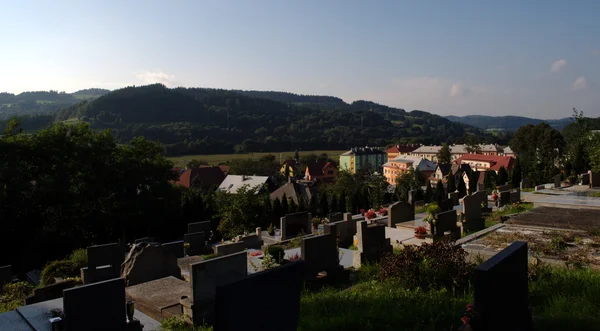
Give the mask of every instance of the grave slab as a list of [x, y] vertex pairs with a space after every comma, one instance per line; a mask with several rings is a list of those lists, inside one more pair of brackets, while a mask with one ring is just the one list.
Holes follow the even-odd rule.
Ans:
[[126, 296], [136, 303], [136, 307], [148, 315], [156, 319], [169, 318], [172, 314], [164, 311], [172, 307], [179, 307], [180, 314], [182, 310], [180, 303], [180, 299], [185, 296], [190, 297], [191, 293], [190, 283], [171, 276], [132, 286], [126, 288]]

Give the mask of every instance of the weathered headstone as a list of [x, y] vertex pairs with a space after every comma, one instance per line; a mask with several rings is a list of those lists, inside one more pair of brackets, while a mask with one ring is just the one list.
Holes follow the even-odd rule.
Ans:
[[343, 213], [339, 212], [335, 212], [337, 213], [330, 213], [328, 216], [329, 223], [330, 222], [335, 222], [342, 221], [343, 219]]
[[126, 327], [125, 292], [125, 284], [122, 278], [113, 279], [64, 290], [63, 295], [63, 299], [64, 323], [66, 331], [95, 330], [107, 330], [124, 331]]
[[532, 329], [531, 316], [528, 306], [528, 254], [526, 242], [514, 242], [508, 247], [481, 264], [474, 270], [474, 291], [475, 309], [482, 319], [482, 330], [500, 331], [509, 330], [520, 330], [527, 331]]
[[11, 265], [6, 265], [8, 266], [4, 266], [0, 267], [0, 289], [1, 287], [1, 286], [12, 281], [12, 269]]
[[498, 186], [497, 190], [499, 191], [497, 192], [509, 191], [511, 189], [510, 185], [502, 185]]
[[184, 254], [187, 256], [197, 255], [201, 254], [206, 245], [206, 240], [205, 233], [201, 232], [196, 233], [192, 233], [184, 234]]
[[448, 193], [448, 200], [450, 200], [454, 206], [458, 205], [458, 200], [459, 200], [458, 196], [458, 192], [452, 192]]
[[[214, 316], [214, 308], [216, 288], [220, 286], [244, 279], [247, 275], [247, 252], [241, 252], [235, 254], [219, 257], [193, 264], [191, 264], [191, 284], [192, 290], [191, 307], [191, 311], [186, 311], [190, 315], [194, 324], [199, 325], [206, 321], [211, 322]], [[184, 312], [187, 310], [184, 304]]]
[[204, 221], [206, 222], [202, 222], [188, 223], [188, 229], [187, 233], [193, 233], [204, 232], [206, 236], [207, 235], [209, 234], [211, 230], [210, 221]]
[[521, 198], [520, 192], [520, 188], [518, 188], [516, 189], [511, 191], [510, 194], [510, 201], [511, 203], [515, 203], [520, 202]]
[[339, 255], [335, 235], [330, 233], [307, 238], [304, 238], [301, 245], [301, 257], [305, 262], [305, 278], [309, 280], [317, 278], [317, 274], [321, 272], [327, 272], [327, 276], [340, 272]]
[[438, 207], [440, 208], [441, 212], [445, 212], [448, 211], [453, 210], [454, 206], [452, 201], [448, 199], [440, 202], [438, 202]]
[[377, 261], [386, 253], [392, 252], [392, 247], [390, 243], [390, 239], [385, 237], [385, 230], [386, 226], [382, 224], [369, 224], [365, 221], [360, 221], [357, 225], [357, 242], [358, 251], [354, 252], [353, 261], [353, 265], [359, 268], [361, 264], [368, 261]]
[[[216, 314], [214, 326], [214, 331], [235, 331], [239, 330], [254, 331], [296, 331], [299, 317], [300, 301], [305, 262], [300, 260], [286, 265], [250, 275], [241, 280], [217, 287], [216, 292], [215, 306]], [[258, 307], [264, 311], [269, 312], [269, 318], [257, 317], [254, 310], [248, 308], [248, 301], [241, 298], [247, 298], [252, 300], [252, 305]], [[276, 294], [276, 299], [271, 298], [270, 294]], [[232, 318], [232, 312], [236, 312], [235, 318]]]
[[247, 249], [260, 249], [264, 242], [258, 239], [260, 238], [255, 234], [254, 234], [243, 237], [237, 242], [228, 243], [215, 245], [213, 249], [215, 254], [223, 255], [227, 255], [243, 251]]
[[87, 247], [88, 267], [81, 268], [81, 277], [84, 285], [119, 277], [121, 265], [124, 260], [124, 253], [121, 246], [115, 242], [114, 244], [110, 244], [91, 246]]
[[588, 172], [590, 176], [590, 182], [589, 184], [590, 188], [599, 187], [600, 187], [600, 172], [596, 172], [588, 171]]
[[435, 231], [435, 237], [439, 239], [445, 236], [445, 232], [450, 232], [450, 237], [453, 241], [460, 237], [460, 230], [457, 225], [457, 214], [455, 210], [449, 210], [451, 211], [441, 212], [436, 215], [437, 219], [434, 225]]
[[589, 185], [590, 183], [590, 174], [588, 173], [583, 173], [585, 174], [581, 174], [581, 185]]
[[561, 175], [559, 174], [555, 176], [554, 176], [553, 180], [554, 184], [554, 188], [560, 188], [561, 186]]
[[484, 191], [479, 191], [472, 195], [473, 196], [478, 200], [482, 212], [489, 212], [488, 203], [488, 197], [486, 192]]
[[173, 253], [166, 249], [161, 244], [153, 243], [144, 243], [133, 246], [122, 266], [121, 275], [125, 280], [127, 286], [131, 286], [165, 277], [172, 276], [177, 278], [181, 278], [181, 271], [177, 263], [177, 257]]
[[295, 237], [302, 233], [309, 234], [311, 231], [311, 214], [307, 212], [300, 212], [286, 215], [280, 219], [280, 224], [281, 240], [284, 240]]
[[475, 230], [479, 230], [484, 228], [484, 220], [482, 216], [481, 200], [479, 196], [475, 195], [465, 196], [463, 200], [463, 215], [464, 219], [462, 224], [464, 229], [470, 231]]
[[340, 247], [348, 247], [352, 244], [354, 235], [356, 234], [356, 223], [364, 219], [365, 218], [357, 218], [355, 219], [351, 213], [344, 213], [343, 216], [344, 220], [336, 222], [330, 222], [324, 225], [324, 233], [327, 234], [335, 233]]
[[26, 305], [34, 304], [40, 302], [51, 300], [59, 298], [63, 296], [63, 291], [76, 286], [75, 280], [67, 280], [65, 281], [61, 281], [47, 286], [35, 288], [30, 296], [26, 297], [25, 301]]
[[498, 207], [502, 207], [510, 203], [510, 191], [501, 191], [500, 193], [499, 191], [499, 196], [497, 205]]
[[413, 212], [414, 210], [412, 206], [408, 203], [399, 201], [393, 204], [388, 207], [388, 219], [387, 226], [394, 228], [396, 224], [410, 221], [414, 220], [415, 216]]
[[176, 241], [162, 244], [163, 248], [164, 248], [174, 254], [177, 258], [181, 258], [185, 256], [184, 251], [184, 241], [182, 240], [178, 240], [180, 241]]
[[532, 187], [532, 181], [530, 179], [526, 178], [523, 178], [520, 184], [520, 188], [523, 189], [528, 189]]
[[545, 185], [536, 185], [535, 188], [536, 193], [538, 191], [544, 190], [545, 189]]

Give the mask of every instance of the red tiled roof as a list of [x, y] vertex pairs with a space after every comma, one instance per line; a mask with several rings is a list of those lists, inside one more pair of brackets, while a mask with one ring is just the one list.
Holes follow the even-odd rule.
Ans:
[[497, 171], [502, 167], [508, 170], [512, 169], [515, 161], [513, 157], [507, 156], [481, 155], [480, 154], [466, 154], [453, 161], [458, 164], [464, 161], [476, 161], [487, 162], [491, 164], [489, 169]]
[[221, 167], [201, 167], [199, 168], [195, 168], [189, 169], [182, 173], [179, 178], [175, 183], [182, 186], [188, 187], [188, 188], [195, 185], [201, 188], [209, 188], [214, 185], [218, 186], [222, 183], [225, 178], [225, 176], [220, 168]]
[[409, 153], [413, 151], [419, 147], [419, 145], [410, 145], [406, 144], [408, 145], [396, 145], [390, 148], [385, 152], [388, 153], [396, 153], [405, 154]]

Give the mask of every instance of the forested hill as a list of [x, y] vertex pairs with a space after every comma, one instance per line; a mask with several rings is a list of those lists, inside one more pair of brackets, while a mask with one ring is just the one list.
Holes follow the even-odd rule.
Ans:
[[32, 91], [16, 94], [0, 92], [0, 120], [9, 118], [15, 116], [19, 116], [39, 114], [50, 114], [55, 112], [62, 108], [68, 107], [77, 103], [81, 102], [82, 99], [93, 99], [110, 92], [109, 90], [97, 89], [88, 89], [71, 93], [52, 91]]
[[572, 118], [567, 118], [551, 120], [546, 120], [515, 116], [495, 116], [473, 115], [469, 115], [467, 116], [446, 116], [446, 118], [452, 121], [474, 126], [483, 129], [496, 129], [507, 130], [515, 132], [521, 126], [530, 124], [535, 125], [543, 122], [547, 123], [552, 127], [560, 131], [565, 127], [572, 122]]
[[[93, 100], [87, 100], [62, 110], [55, 116], [54, 121], [87, 121], [95, 129], [112, 129], [118, 139], [124, 143], [135, 136], [142, 136], [163, 142], [167, 155], [228, 153], [235, 152], [272, 152], [292, 150], [343, 149], [361, 145], [382, 146], [394, 143], [412, 143], [439, 144], [443, 142], [462, 143], [467, 135], [473, 135], [483, 142], [497, 142], [497, 137], [484, 134], [482, 130], [450, 121], [442, 117], [420, 111], [407, 112], [366, 101], [347, 104], [336, 98], [287, 95], [288, 102], [272, 100], [269, 96], [281, 99], [279, 92], [265, 92], [265, 94], [252, 96], [238, 91], [195, 88], [179, 88], [171, 89], [159, 84], [139, 87], [129, 87], [114, 91]], [[333, 101], [325, 107], [324, 100]]]

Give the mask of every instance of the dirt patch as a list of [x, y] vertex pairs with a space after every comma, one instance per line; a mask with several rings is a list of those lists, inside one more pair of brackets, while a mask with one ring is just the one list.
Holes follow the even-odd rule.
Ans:
[[531, 226], [547, 227], [561, 229], [586, 230], [591, 231], [598, 230], [600, 233], [600, 210], [584, 209], [574, 209], [546, 207], [539, 207], [510, 218], [506, 224], [511, 224]]

